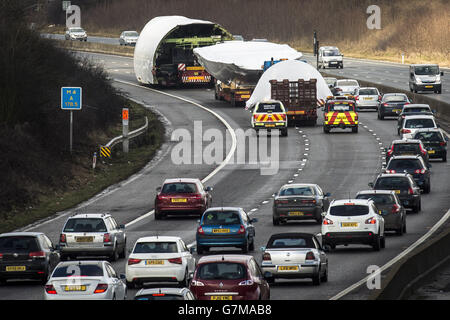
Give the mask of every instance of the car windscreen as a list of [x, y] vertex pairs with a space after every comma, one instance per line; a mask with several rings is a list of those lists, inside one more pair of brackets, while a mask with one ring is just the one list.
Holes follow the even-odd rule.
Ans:
[[354, 111], [354, 107], [353, 104], [345, 103], [333, 103], [328, 105], [328, 111], [334, 111], [343, 112], [350, 111]]
[[394, 170], [397, 172], [403, 172], [404, 170], [408, 171], [409, 170], [414, 170], [423, 169], [423, 167], [419, 159], [393, 159], [389, 161], [387, 168], [389, 170]]
[[351, 205], [338, 205], [330, 207], [330, 215], [337, 216], [358, 216], [365, 215], [369, 213], [369, 209], [367, 205], [357, 205], [353, 204]]
[[0, 237], [0, 252], [33, 252], [40, 251], [40, 247], [38, 241], [36, 237], [28, 236], [6, 236], [4, 237]]
[[358, 82], [356, 81], [350, 81], [346, 80], [348, 81], [338, 81], [337, 84], [338, 88], [340, 86], [358, 86]]
[[359, 95], [378, 95], [378, 91], [375, 89], [363, 89], [359, 90]]
[[88, 277], [99, 277], [103, 276], [103, 270], [101, 265], [97, 264], [79, 264], [75, 263], [73, 264], [60, 266], [56, 268], [52, 276], [53, 277], [69, 277], [73, 276]]
[[415, 74], [418, 75], [438, 75], [439, 73], [439, 68], [436, 66], [417, 66], [413, 69], [415, 69]]
[[278, 113], [283, 112], [282, 108], [280, 104], [281, 103], [260, 103], [257, 108], [256, 113]]
[[72, 32], [83, 32], [85, 31], [81, 28], [73, 28], [69, 30]]
[[184, 300], [184, 297], [181, 295], [157, 293], [158, 294], [154, 294], [140, 295], [135, 297], [134, 300], [144, 300], [148, 301], [151, 300]]
[[374, 186], [374, 189], [383, 190], [403, 190], [408, 189], [411, 187], [409, 181], [406, 177], [384, 177], [377, 179], [377, 180]]
[[279, 196], [288, 196], [292, 195], [307, 196], [311, 196], [315, 194], [314, 191], [314, 189], [310, 187], [289, 187], [282, 189], [279, 194]]
[[235, 211], [209, 211], [204, 214], [202, 222], [203, 225], [230, 225], [241, 224], [241, 219], [240, 221], [239, 213]]
[[135, 246], [133, 253], [177, 253], [178, 251], [177, 243], [175, 242], [138, 242]]
[[444, 141], [444, 140], [441, 134], [437, 132], [419, 132], [415, 134], [414, 139], [419, 139], [423, 141], [430, 142], [440, 142]]
[[406, 152], [417, 154], [421, 152], [420, 149], [420, 145], [417, 143], [397, 143], [399, 144], [394, 144], [394, 149], [393, 149], [395, 153]]
[[247, 273], [246, 268], [243, 264], [239, 263], [227, 262], [213, 262], [211, 263], [201, 264], [198, 269], [196, 277], [202, 280], [234, 280], [243, 279], [247, 277]]
[[332, 85], [334, 86], [337, 80], [338, 79], [332, 78], [330, 79], [325, 79], [325, 80], [327, 84], [328, 85]]
[[138, 35], [138, 33], [136, 32], [125, 32], [125, 34], [123, 35], [130, 37], [137, 37]]
[[63, 231], [66, 232], [107, 232], [107, 229], [103, 219], [99, 218], [72, 218], [67, 221]]
[[376, 203], [374, 204], [381, 205], [394, 204], [395, 202], [394, 198], [392, 195], [388, 194], [361, 194], [356, 197], [358, 199], [371, 199]]
[[394, 95], [390, 96], [384, 96], [383, 99], [384, 102], [405, 102], [407, 101], [407, 97], [402, 95]]
[[422, 107], [415, 107], [411, 108], [406, 108], [401, 112], [406, 113], [416, 113], [431, 112], [430, 108]]
[[189, 193], [197, 193], [197, 188], [195, 184], [193, 183], [184, 183], [180, 182], [178, 183], [165, 183], [163, 187], [161, 193], [166, 194]]
[[431, 119], [407, 119], [405, 124], [405, 128], [434, 128], [435, 126], [435, 124], [433, 120]]
[[340, 54], [338, 50], [326, 50], [323, 52], [323, 56], [340, 56]]
[[272, 237], [269, 241], [266, 248], [315, 248], [315, 246], [311, 237], [289, 236], [283, 237], [278, 236], [276, 237]]

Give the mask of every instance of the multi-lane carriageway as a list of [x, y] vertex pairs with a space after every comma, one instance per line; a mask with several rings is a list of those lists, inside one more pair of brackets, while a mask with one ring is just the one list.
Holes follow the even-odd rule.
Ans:
[[[131, 58], [108, 55], [77, 53], [83, 56], [89, 56], [94, 62], [104, 66], [114, 80], [113, 84], [125, 94], [139, 102], [153, 108], [163, 116], [168, 130], [168, 139], [155, 159], [140, 172], [129, 179], [110, 188], [76, 208], [57, 214], [49, 220], [27, 227], [21, 230], [45, 232], [56, 244], [63, 225], [68, 216], [76, 212], [111, 212], [118, 222], [127, 224], [128, 248], [140, 237], [150, 235], [178, 235], [190, 244], [194, 244], [197, 217], [175, 217], [155, 222], [152, 212], [155, 190], [167, 177], [196, 177], [209, 180], [204, 184], [213, 186], [213, 205], [241, 206], [259, 220], [256, 224], [256, 249], [252, 254], [261, 262], [261, 254], [257, 248], [265, 245], [269, 237], [274, 233], [299, 231], [319, 234], [320, 226], [312, 222], [290, 223], [274, 227], [272, 223], [272, 195], [284, 184], [291, 182], [303, 182], [318, 183], [325, 192], [331, 192], [334, 199], [353, 197], [359, 190], [368, 189], [367, 183], [373, 180], [379, 171], [383, 160], [382, 148], [398, 137], [395, 129], [396, 119], [377, 120], [375, 112], [360, 112], [361, 127], [358, 134], [337, 130], [331, 134], [325, 135], [320, 124], [315, 127], [290, 128], [289, 137], [280, 138], [279, 171], [274, 175], [261, 175], [259, 167], [234, 163], [229, 158], [221, 166], [204, 164], [176, 165], [171, 161], [171, 151], [175, 144], [170, 138], [171, 131], [180, 128], [187, 129], [194, 136], [194, 121], [202, 121], [203, 132], [210, 128], [217, 128], [227, 136], [227, 144], [223, 146], [223, 157], [231, 156], [235, 146], [232, 137], [234, 129], [249, 129], [250, 114], [243, 109], [233, 108], [227, 103], [214, 100], [214, 92], [209, 89], [163, 89], [164, 94], [137, 84], [133, 72], [133, 62]], [[310, 280], [278, 280], [271, 288], [271, 299], [327, 299], [339, 297], [343, 291], [367, 276], [367, 267], [371, 265], [382, 266], [390, 262], [424, 235], [448, 212], [450, 205], [449, 164], [433, 160], [431, 194], [422, 195], [422, 211], [417, 214], [409, 213], [407, 217], [408, 233], [402, 236], [387, 235], [386, 249], [376, 252], [367, 246], [339, 247], [329, 254], [329, 282], [314, 287]], [[44, 299], [43, 286], [30, 281], [10, 282], [0, 288], [0, 299]], [[347, 61], [344, 72], [371, 74], [363, 64], [357, 61]], [[363, 285], [341, 298], [346, 299], [365, 299], [371, 294]], [[125, 272], [126, 258], [112, 264], [120, 274]], [[136, 290], [129, 290], [128, 299], [133, 298]], [[447, 84], [440, 98], [449, 94]], [[378, 73], [378, 65], [370, 67]], [[390, 69], [390, 64], [384, 64], [383, 68]], [[395, 87], [396, 83], [382, 82]], [[239, 252], [233, 250], [212, 252]], [[226, 125], [233, 129], [226, 132]]]

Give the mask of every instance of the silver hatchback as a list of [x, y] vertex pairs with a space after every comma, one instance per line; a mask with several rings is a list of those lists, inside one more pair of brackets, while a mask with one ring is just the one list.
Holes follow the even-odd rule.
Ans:
[[79, 256], [106, 256], [112, 261], [125, 257], [126, 251], [126, 235], [124, 231], [125, 227], [123, 224], [119, 226], [111, 215], [106, 213], [101, 214], [97, 213], [90, 213], [88, 214], [77, 214], [69, 218], [64, 225], [60, 238], [59, 244], [61, 256], [61, 260], [65, 260], [68, 258], [74, 259]]
[[357, 107], [360, 109], [373, 109], [377, 110], [381, 99], [381, 97], [380, 93], [377, 88], [373, 87], [360, 87], [356, 92], [355, 96]]

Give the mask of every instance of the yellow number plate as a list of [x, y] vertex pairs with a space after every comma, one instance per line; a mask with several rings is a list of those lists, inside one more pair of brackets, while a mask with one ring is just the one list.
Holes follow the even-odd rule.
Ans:
[[399, 190], [395, 190], [396, 195], [397, 194], [400, 194], [401, 191]]
[[211, 300], [232, 300], [232, 296], [228, 296], [222, 295], [224, 296], [211, 296]]
[[374, 98], [369, 97], [365, 97], [364, 100], [372, 100]]
[[400, 112], [402, 110], [398, 109], [393, 109], [393, 112]]
[[93, 242], [93, 237], [76, 237], [76, 242]]
[[289, 216], [303, 216], [304, 214], [304, 212], [295, 211], [293, 212], [289, 212]]
[[146, 260], [145, 264], [148, 265], [162, 265], [164, 264], [164, 260]]
[[430, 154], [434, 154], [435, 152], [435, 150], [428, 150], [429, 155]]
[[275, 127], [275, 124], [266, 124], [266, 127]]
[[340, 226], [345, 227], [358, 227], [358, 223], [354, 222], [345, 222], [340, 224], [342, 225]]
[[6, 271], [26, 271], [26, 266], [7, 266], [6, 269]]
[[433, 88], [433, 86], [425, 86], [425, 88]]
[[249, 99], [250, 97], [250, 95], [241, 95], [241, 98], [244, 99]]
[[212, 229], [213, 233], [229, 233], [230, 231], [230, 229], [213, 229], [213, 231]]
[[298, 271], [299, 269], [299, 267], [297, 266], [278, 266], [277, 270], [280, 271]]
[[187, 201], [187, 199], [185, 198], [173, 198], [172, 197], [171, 202], [176, 203], [186, 203]]
[[86, 291], [86, 286], [82, 285], [68, 285], [66, 286], [65, 286], [64, 290], [67, 291]]

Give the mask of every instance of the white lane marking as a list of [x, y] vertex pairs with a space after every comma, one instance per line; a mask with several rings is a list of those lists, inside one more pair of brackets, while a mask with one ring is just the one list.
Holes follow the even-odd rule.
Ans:
[[[193, 101], [171, 94], [154, 89], [135, 84], [130, 82], [117, 79], [114, 79], [114, 81], [125, 84], [145, 89], [161, 94], [192, 104], [212, 114], [217, 118], [225, 125], [229, 132], [232, 138], [232, 145], [230, 151], [220, 165], [213, 170], [209, 175], [202, 180], [202, 183], [205, 183], [221, 170], [231, 159], [236, 149], [237, 145], [237, 139], [235, 133], [233, 129], [224, 118], [215, 112]], [[146, 218], [154, 214], [154, 210], [152, 210], [147, 213], [141, 216], [125, 225], [127, 227]]]
[[341, 298], [362, 285], [367, 283], [368, 277], [374, 277], [378, 275], [383, 271], [392, 266], [392, 265], [400, 260], [416, 248], [427, 240], [439, 227], [445, 223], [450, 216], [450, 208], [443, 217], [424, 235], [406, 249], [394, 258], [384, 265], [378, 270], [376, 272], [369, 275], [331, 298], [329, 300], [337, 300]]

